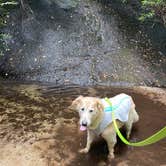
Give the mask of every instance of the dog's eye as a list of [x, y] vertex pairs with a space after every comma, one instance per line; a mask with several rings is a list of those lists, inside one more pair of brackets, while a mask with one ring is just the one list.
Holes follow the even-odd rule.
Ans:
[[82, 108], [81, 107], [81, 111], [84, 111], [86, 109]]
[[94, 112], [92, 111], [94, 110], [89, 110], [90, 113]]

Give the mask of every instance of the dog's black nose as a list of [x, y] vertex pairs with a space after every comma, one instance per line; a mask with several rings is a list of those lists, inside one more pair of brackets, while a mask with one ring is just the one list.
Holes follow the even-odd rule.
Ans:
[[86, 128], [87, 124], [86, 122], [82, 122], [82, 126], [85, 126]]

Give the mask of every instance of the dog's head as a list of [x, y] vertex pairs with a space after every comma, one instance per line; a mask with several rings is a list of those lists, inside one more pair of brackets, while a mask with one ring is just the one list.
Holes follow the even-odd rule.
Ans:
[[80, 129], [82, 130], [86, 130], [86, 128], [93, 128], [97, 127], [98, 122], [102, 117], [103, 109], [104, 109], [102, 104], [100, 100], [100, 99], [93, 97], [87, 97], [79, 96], [79, 97], [75, 99], [72, 103], [70, 107], [70, 109], [77, 110], [79, 112], [80, 120]]

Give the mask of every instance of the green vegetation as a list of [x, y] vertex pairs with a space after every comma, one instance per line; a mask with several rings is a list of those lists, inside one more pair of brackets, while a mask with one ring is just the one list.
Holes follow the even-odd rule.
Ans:
[[[137, 1], [141, 3], [141, 8], [140, 15], [138, 19], [139, 20], [142, 22], [149, 20], [156, 21], [160, 22], [166, 26], [166, 0], [142, 0], [138, 1], [140, 0]], [[131, 4], [131, 0], [121, 0], [121, 1], [124, 5]]]
[[159, 21], [162, 22], [165, 26], [166, 24], [166, 2], [163, 2], [166, 0], [143, 0], [141, 1], [142, 5], [142, 10], [141, 14], [139, 18], [140, 21], [144, 21], [148, 19], [156, 19], [154, 20]]
[[[1, 29], [6, 25], [7, 21], [7, 20], [9, 17], [9, 13], [11, 9], [14, 9], [12, 8], [18, 4], [19, 3], [15, 0], [13, 0], [9, 1], [11, 0], [6, 1], [4, 0], [0, 0], [0, 29]], [[9, 34], [0, 33], [0, 56], [4, 55], [4, 52], [7, 51], [8, 51], [8, 47], [6, 42], [5, 41], [10, 37]]]

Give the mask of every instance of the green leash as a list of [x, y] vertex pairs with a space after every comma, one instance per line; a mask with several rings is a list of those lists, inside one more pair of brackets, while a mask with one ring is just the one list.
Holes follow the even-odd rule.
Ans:
[[[117, 134], [123, 143], [124, 143], [131, 146], [144, 146], [152, 144], [159, 141], [160, 140], [166, 138], [166, 126], [159, 131], [153, 135], [142, 141], [138, 142], [130, 142], [124, 138], [119, 129], [118, 128], [115, 118], [114, 111], [112, 111], [112, 118], [115, 129]], [[105, 100], [110, 106], [111, 108], [112, 106], [112, 105], [111, 101], [107, 98], [105, 98]]]

